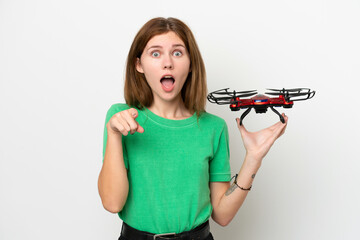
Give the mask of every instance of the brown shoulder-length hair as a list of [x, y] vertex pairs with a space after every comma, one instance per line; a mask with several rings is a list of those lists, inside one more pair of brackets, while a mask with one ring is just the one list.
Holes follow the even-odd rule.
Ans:
[[184, 43], [190, 56], [190, 71], [181, 91], [181, 96], [187, 109], [191, 112], [197, 112], [197, 117], [199, 117], [201, 113], [206, 111], [205, 110], [207, 91], [206, 76], [205, 67], [198, 47], [194, 37], [191, 31], [187, 25], [178, 19], [174, 18], [166, 18], [158, 17], [150, 20], [141, 28], [135, 37], [131, 46], [127, 59], [125, 80], [124, 93], [126, 103], [130, 106], [134, 106], [140, 109], [144, 107], [150, 107], [153, 102], [153, 96], [152, 91], [145, 78], [144, 74], [137, 71], [136, 66], [137, 58], [140, 58], [148, 42], [152, 37], [172, 31], [177, 34]]

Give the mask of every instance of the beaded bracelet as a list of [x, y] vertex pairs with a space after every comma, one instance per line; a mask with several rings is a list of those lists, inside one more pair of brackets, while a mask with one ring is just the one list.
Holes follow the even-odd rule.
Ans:
[[235, 177], [234, 184], [235, 182], [236, 186], [243, 190], [248, 191], [250, 191], [252, 187], [252, 185], [248, 188], [247, 189], [243, 188], [237, 184], [237, 178], [238, 174], [236, 174], [236, 175], [232, 177], [230, 181]]

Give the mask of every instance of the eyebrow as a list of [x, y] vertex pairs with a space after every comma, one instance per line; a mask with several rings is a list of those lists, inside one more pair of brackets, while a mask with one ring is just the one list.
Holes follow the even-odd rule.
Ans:
[[[162, 46], [158, 45], [152, 45], [154, 46], [150, 46], [147, 50], [151, 49], [152, 48], [164, 48]], [[172, 47], [181, 47], [185, 48], [185, 46], [181, 44], [173, 44]]]

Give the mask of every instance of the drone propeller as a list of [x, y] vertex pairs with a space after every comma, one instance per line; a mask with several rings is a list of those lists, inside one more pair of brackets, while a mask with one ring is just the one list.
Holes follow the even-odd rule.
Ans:
[[266, 89], [269, 90], [273, 91], [286, 92], [298, 92], [306, 90], [311, 90], [308, 88], [300, 88], [288, 89], [282, 88], [284, 89]]
[[[226, 90], [230, 88], [226, 88], [224, 89], [218, 90], [211, 93], [221, 94], [225, 94], [223, 95], [228, 94], [238, 94], [249, 93], [256, 92], [256, 90], [242, 91], [237, 91], [239, 92], [233, 91], [234, 92], [229, 92]], [[224, 91], [225, 89], [225, 93]]]
[[[243, 91], [235, 92], [237, 91], [229, 92], [228, 89], [230, 88], [227, 88], [216, 91], [212, 92], [208, 94], [207, 98], [210, 102], [220, 104], [229, 104], [234, 103], [234, 99], [239, 98], [248, 97], [257, 94], [257, 90]], [[228, 96], [223, 96], [223, 95], [227, 95]]]
[[[297, 101], [306, 100], [311, 98], [315, 95], [315, 91], [311, 91], [311, 89], [307, 88], [297, 88], [293, 89], [267, 89], [276, 92], [267, 92], [264, 94], [279, 96], [277, 95], [282, 95], [286, 98], [285, 99], [287, 102], [292, 101]], [[296, 97], [300, 97], [298, 96], [307, 96], [304, 98], [300, 98], [296, 99]], [[295, 98], [295, 99], [291, 99], [291, 98]]]

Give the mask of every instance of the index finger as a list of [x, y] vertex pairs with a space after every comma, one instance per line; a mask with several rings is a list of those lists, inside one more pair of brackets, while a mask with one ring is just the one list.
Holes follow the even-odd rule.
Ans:
[[130, 113], [130, 114], [134, 119], [137, 118], [138, 114], [138, 112], [135, 108], [131, 108], [128, 110]]

